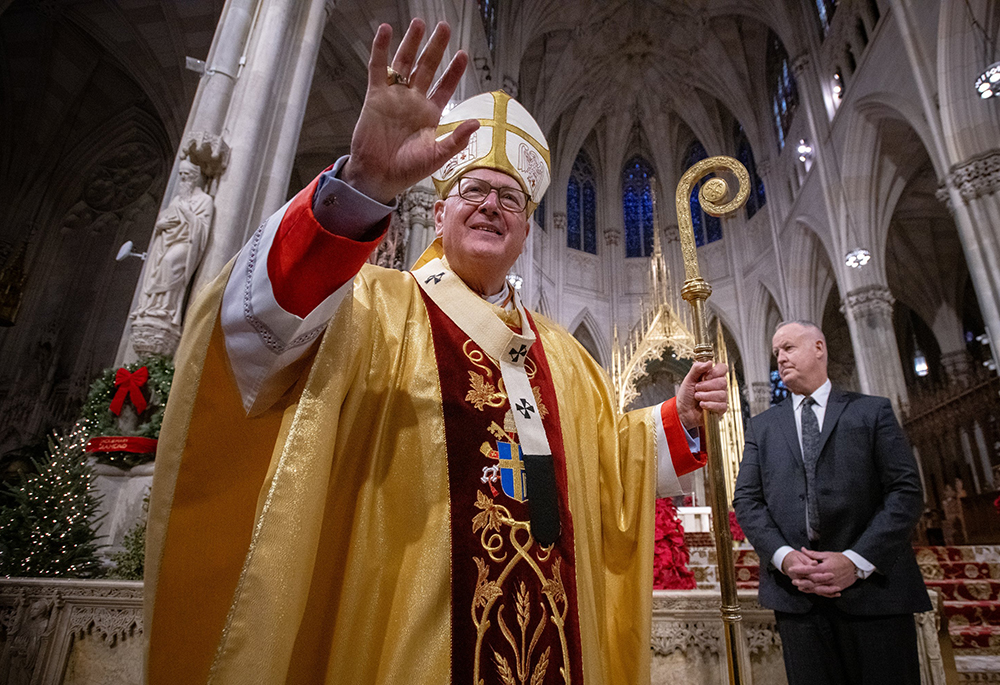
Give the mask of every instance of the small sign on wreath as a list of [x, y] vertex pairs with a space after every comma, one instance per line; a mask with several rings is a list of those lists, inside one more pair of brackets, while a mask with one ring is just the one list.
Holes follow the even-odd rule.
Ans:
[[91, 436], [84, 450], [95, 455], [100, 461], [124, 467], [130, 467], [153, 459], [159, 432], [172, 381], [174, 369], [172, 359], [160, 356], [152, 356], [121, 367], [107, 369], [92, 383], [83, 411], [83, 417], [89, 421]]

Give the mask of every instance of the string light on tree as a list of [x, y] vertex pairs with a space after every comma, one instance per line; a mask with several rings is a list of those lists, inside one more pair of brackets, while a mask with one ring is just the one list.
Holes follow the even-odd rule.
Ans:
[[86, 421], [79, 421], [68, 433], [54, 434], [50, 439], [47, 459], [37, 464], [38, 473], [25, 476], [19, 485], [8, 486], [10, 503], [0, 509], [0, 576], [55, 576], [86, 577], [96, 575], [99, 571], [97, 536], [94, 527], [99, 500], [94, 488], [94, 474], [83, 449], [89, 437], [89, 427]]

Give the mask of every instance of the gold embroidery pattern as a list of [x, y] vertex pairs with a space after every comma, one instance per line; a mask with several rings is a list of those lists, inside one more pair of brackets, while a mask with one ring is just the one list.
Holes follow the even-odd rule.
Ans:
[[[471, 338], [463, 344], [463, 352], [472, 364], [482, 370], [484, 375], [469, 369], [470, 389], [464, 399], [473, 405], [478, 411], [483, 411], [486, 406], [496, 408], [504, 406], [507, 402], [507, 396], [502, 377], [498, 381], [498, 386], [494, 386], [491, 381], [494, 376], [494, 369], [499, 370], [497, 362], [476, 347]], [[540, 389], [536, 386], [531, 386], [540, 417], [544, 419], [549, 412], [542, 401]], [[529, 380], [533, 380], [537, 372], [537, 365], [530, 358], [525, 360], [524, 368]], [[509, 408], [510, 421], [504, 421], [513, 427], [513, 418]]]
[[469, 372], [471, 387], [465, 398], [466, 401], [472, 403], [477, 410], [483, 411], [484, 406], [496, 407], [500, 407], [504, 405], [506, 401], [506, 392], [500, 392], [487, 380], [481, 375], [471, 370]]
[[[492, 378], [494, 369], [499, 370], [499, 364], [491, 357], [485, 354], [482, 350], [478, 349], [472, 340], [468, 339], [463, 345], [463, 352], [468, 359], [477, 367], [484, 371], [487, 378]], [[524, 364], [526, 374], [530, 380], [534, 378], [537, 373], [537, 366], [531, 358], [526, 358]]]
[[[499, 630], [511, 648], [507, 656], [493, 649], [493, 663], [503, 685], [541, 685], [548, 670], [551, 653], [548, 647], [532, 662], [536, 646], [549, 622], [556, 627], [564, 660], [559, 672], [565, 685], [570, 685], [570, 668], [565, 627], [568, 603], [561, 573], [560, 559], [556, 558], [551, 564], [552, 578], [547, 577], [539, 565], [549, 560], [552, 549], [537, 546], [530, 534], [528, 523], [514, 520], [508, 509], [496, 503], [482, 492], [477, 490], [476, 508], [481, 511], [472, 518], [473, 533], [480, 533], [481, 544], [489, 560], [502, 566], [496, 579], [490, 579], [490, 565], [486, 558], [473, 557], [479, 572], [471, 609], [473, 622], [477, 629], [477, 638], [474, 665], [474, 683], [484, 685], [485, 681], [480, 675], [483, 640], [492, 624], [489, 617], [496, 602], [505, 596], [505, 584], [517, 564], [527, 564], [541, 583], [541, 597], [536, 598], [542, 615], [532, 628], [532, 597], [523, 580], [517, 588], [510, 588], [514, 596], [514, 614], [518, 636], [509, 626], [504, 617], [506, 604], [501, 603], [496, 613]], [[504, 529], [509, 529], [505, 538]]]

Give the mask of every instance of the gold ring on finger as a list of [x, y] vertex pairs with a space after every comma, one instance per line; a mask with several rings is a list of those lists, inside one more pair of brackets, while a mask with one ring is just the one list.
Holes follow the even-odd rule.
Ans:
[[396, 71], [391, 67], [387, 67], [387, 85], [399, 85], [408, 86], [408, 78]]

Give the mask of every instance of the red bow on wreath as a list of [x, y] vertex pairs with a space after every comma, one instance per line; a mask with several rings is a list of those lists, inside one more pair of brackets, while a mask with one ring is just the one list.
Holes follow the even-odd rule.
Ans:
[[109, 408], [117, 416], [121, 413], [126, 397], [130, 398], [136, 409], [137, 413], [141, 414], [147, 408], [147, 401], [142, 393], [141, 388], [148, 382], [149, 374], [148, 368], [144, 366], [131, 373], [124, 367], [117, 370], [115, 378], [115, 386], [118, 388]]

